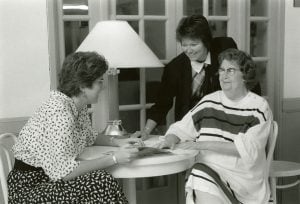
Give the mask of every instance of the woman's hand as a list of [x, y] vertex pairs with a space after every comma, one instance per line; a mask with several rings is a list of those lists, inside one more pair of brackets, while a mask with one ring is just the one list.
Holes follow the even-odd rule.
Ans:
[[140, 147], [145, 146], [143, 142], [140, 138], [116, 138], [115, 137], [114, 142], [117, 146], [123, 147], [121, 146], [132, 147]]
[[132, 148], [132, 147], [130, 148], [123, 148], [119, 151], [117, 151], [114, 153], [115, 159], [116, 157], [116, 161], [118, 164], [122, 164], [130, 162], [135, 158], [137, 157], [137, 152], [140, 151], [136, 148]]
[[165, 148], [174, 149], [176, 145], [180, 140], [177, 136], [173, 134], [168, 134], [170, 135], [166, 135], [164, 141], [158, 144], [157, 147], [158, 148], [164, 149]]
[[137, 131], [129, 136], [132, 138], [142, 138], [140, 139], [145, 140], [149, 138], [149, 134], [145, 131]]
[[156, 126], [158, 124], [153, 120], [149, 119], [148, 118], [144, 128], [142, 129], [144, 130], [138, 131], [137, 131], [130, 136], [130, 137], [135, 138], [142, 138], [140, 139], [145, 140], [149, 138], [150, 134]]

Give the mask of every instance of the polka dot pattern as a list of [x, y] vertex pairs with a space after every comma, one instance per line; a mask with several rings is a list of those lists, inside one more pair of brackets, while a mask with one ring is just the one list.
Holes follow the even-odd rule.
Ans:
[[62, 178], [74, 170], [79, 165], [79, 161], [75, 161], [76, 157], [81, 154], [85, 147], [93, 144], [98, 133], [92, 129], [90, 120], [88, 114], [87, 107], [78, 112], [76, 107], [72, 99], [62, 93], [57, 91], [52, 91], [50, 97], [29, 120], [20, 133], [17, 142], [13, 147], [13, 151], [17, 159], [35, 167], [42, 167], [47, 175], [53, 180], [57, 180]]
[[64, 181], [63, 178], [74, 170], [80, 164], [76, 159], [82, 152], [84, 148], [93, 144], [97, 136], [97, 132], [93, 130], [91, 124], [86, 107], [78, 111], [72, 99], [62, 93], [57, 91], [51, 92], [49, 100], [45, 102], [29, 120], [20, 133], [16, 143], [13, 147], [15, 158], [30, 166], [38, 168], [38, 169], [31, 168], [24, 170], [17, 167], [10, 172], [8, 177], [9, 199], [9, 203], [14, 204], [56, 203], [77, 204], [86, 203], [91, 204], [95, 203], [112, 204], [127, 204], [128, 202], [117, 182], [110, 174], [103, 170], [98, 170], [87, 173], [77, 177], [69, 181]]
[[73, 204], [124, 204], [128, 204], [128, 202], [116, 180], [108, 173], [103, 170], [97, 170], [81, 176], [69, 181], [60, 180], [53, 182], [42, 170], [36, 171], [28, 171], [14, 170], [8, 175], [9, 197], [9, 203], [14, 204], [30, 203], [31, 204], [41, 203], [54, 204], [60, 203]]

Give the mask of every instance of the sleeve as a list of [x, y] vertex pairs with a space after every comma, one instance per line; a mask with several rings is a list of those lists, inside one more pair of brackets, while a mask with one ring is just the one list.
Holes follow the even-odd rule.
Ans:
[[271, 110], [270, 109], [267, 102], [265, 100], [265, 103], [259, 108], [265, 117], [265, 120], [263, 116], [260, 120], [260, 123], [248, 129], [245, 134], [240, 134], [239, 136], [235, 138], [234, 142], [241, 157], [245, 164], [251, 166], [255, 165], [256, 161], [260, 158], [265, 151], [265, 149], [269, 135], [273, 119]]
[[195, 140], [197, 136], [197, 132], [194, 125], [192, 117], [192, 113], [190, 111], [181, 119], [183, 120], [178, 121], [170, 126], [166, 133], [166, 135], [171, 134], [173, 134], [179, 137], [181, 142], [191, 141]]
[[160, 124], [164, 121], [169, 110], [172, 108], [173, 104], [173, 100], [176, 94], [177, 80], [177, 74], [176, 63], [174, 63], [170, 62], [164, 69], [161, 82], [158, 91], [157, 97], [155, 103], [151, 108], [149, 111], [149, 118], [153, 120], [157, 123]]
[[47, 154], [42, 155], [42, 167], [47, 175], [53, 180], [57, 180], [62, 178], [71, 173], [74, 169], [78, 167], [79, 163], [78, 161], [75, 161], [79, 150], [80, 149], [77, 143], [77, 140], [79, 137], [80, 132], [76, 129], [75, 120], [69, 109], [63, 108], [56, 108], [48, 112], [47, 121], [48, 125], [45, 131], [45, 136], [47, 139], [47, 144], [43, 147], [49, 150], [46, 150]]

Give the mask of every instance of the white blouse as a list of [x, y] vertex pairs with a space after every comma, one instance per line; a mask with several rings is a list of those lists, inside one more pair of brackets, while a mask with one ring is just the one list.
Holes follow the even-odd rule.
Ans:
[[22, 129], [16, 143], [13, 147], [13, 151], [15, 155], [16, 159], [20, 160], [34, 167], [42, 167], [45, 173], [53, 180], [61, 179], [70, 173], [79, 165], [79, 161], [76, 161], [77, 156], [81, 154], [84, 148], [93, 144], [98, 134], [95, 130], [92, 129], [91, 123], [86, 107], [79, 111], [79, 113], [72, 99], [61, 92], [56, 91], [52, 91], [49, 98], [28, 121], [26, 125]]

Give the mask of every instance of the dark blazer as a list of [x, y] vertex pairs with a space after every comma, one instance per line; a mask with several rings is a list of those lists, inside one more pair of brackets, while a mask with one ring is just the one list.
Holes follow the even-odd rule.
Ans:
[[173, 104], [173, 100], [175, 96], [175, 121], [181, 120], [184, 115], [204, 96], [217, 90], [220, 90], [220, 86], [218, 77], [217, 73], [218, 69], [218, 62], [217, 58], [219, 53], [229, 48], [237, 48], [237, 46], [233, 39], [229, 37], [218, 37], [213, 39], [211, 46], [210, 52], [211, 56], [211, 65], [204, 67], [205, 77], [200, 90], [200, 97], [196, 98], [192, 96], [192, 69], [190, 61], [188, 57], [183, 53], [182, 53], [169, 62], [165, 67], [163, 73], [162, 78], [155, 103], [149, 111], [149, 116], [148, 118], [153, 120], [159, 124], [164, 124], [168, 111], [172, 108]]

